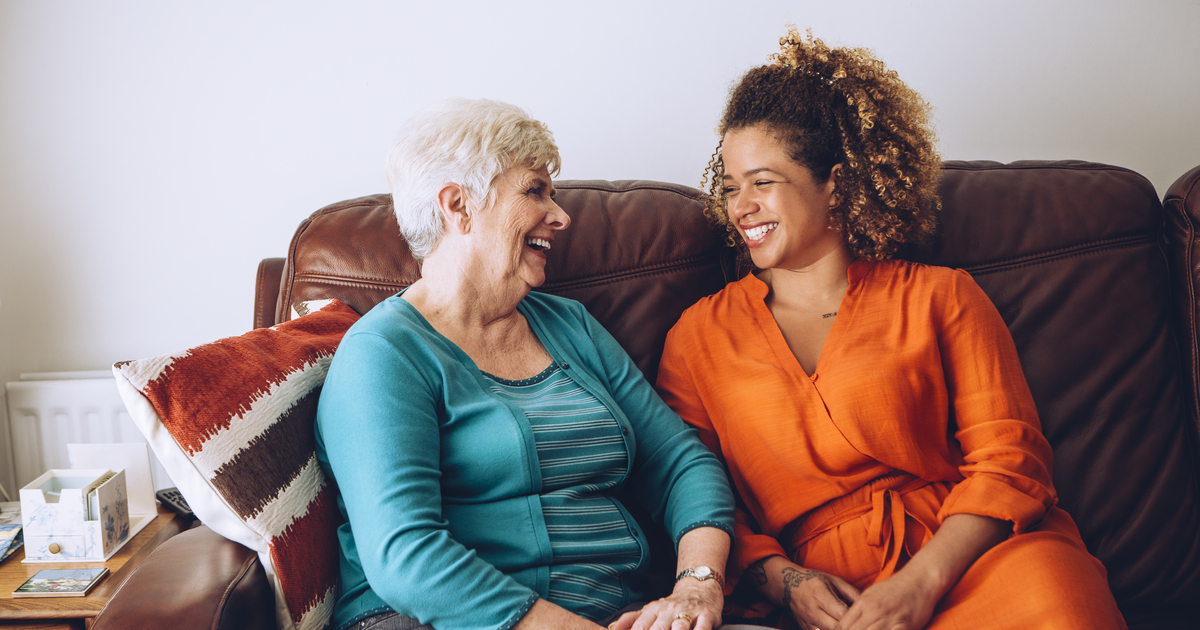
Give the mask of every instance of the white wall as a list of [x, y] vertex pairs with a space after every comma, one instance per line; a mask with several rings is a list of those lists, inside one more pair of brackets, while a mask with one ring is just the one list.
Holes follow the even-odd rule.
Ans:
[[309, 212], [334, 201], [384, 191], [382, 157], [398, 123], [423, 104], [450, 95], [497, 98], [520, 104], [551, 126], [563, 152], [563, 178], [654, 179], [697, 185], [715, 142], [713, 131], [725, 91], [738, 75], [773, 52], [789, 21], [832, 43], [871, 47], [934, 104], [943, 153], [949, 159], [1084, 159], [1123, 165], [1145, 174], [1162, 194], [1174, 179], [1200, 162], [1200, 0], [1113, 1], [1109, 0], [895, 0], [715, 2], [705, 0], [417, 2], [213, 2], [0, 0], [0, 383], [25, 372], [102, 369], [116, 360], [159, 354], [242, 332], [250, 327], [254, 271], [260, 258], [284, 255], [294, 226]]

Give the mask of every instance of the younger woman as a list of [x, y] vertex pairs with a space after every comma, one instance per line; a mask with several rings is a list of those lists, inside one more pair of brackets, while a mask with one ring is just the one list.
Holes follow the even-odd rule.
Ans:
[[709, 214], [729, 231], [730, 242], [747, 252], [757, 271], [690, 308], [669, 335], [659, 374], [659, 392], [726, 463], [740, 500], [729, 578], [759, 603], [746, 617], [782, 610], [778, 624], [806, 630], [932, 628], [1124, 628], [1124, 623], [1107, 586], [1104, 567], [1088, 553], [1071, 518], [1058, 508], [1051, 480], [1052, 456], [1008, 331], [993, 305], [966, 272], [906, 262], [894, 257], [934, 232], [938, 166], [925, 102], [866, 49], [832, 49], [792, 31], [772, 64], [750, 70], [732, 91], [720, 125], [722, 142], [710, 167]]

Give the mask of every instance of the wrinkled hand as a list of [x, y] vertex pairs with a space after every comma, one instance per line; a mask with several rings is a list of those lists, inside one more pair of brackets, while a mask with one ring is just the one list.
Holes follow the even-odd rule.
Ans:
[[916, 578], [902, 571], [867, 588], [842, 618], [837, 630], [920, 630], [927, 626], [940, 595], [922, 586]]
[[[608, 627], [612, 630], [712, 630], [720, 626], [723, 597], [720, 585], [714, 580], [701, 581], [686, 578], [676, 583], [673, 593], [668, 597], [651, 602], [639, 611], [626, 613]], [[686, 619], [675, 619], [677, 614], [684, 614], [693, 621], [689, 624]]]
[[840, 627], [838, 623], [860, 596], [858, 589], [839, 577], [811, 569], [788, 567], [783, 570], [784, 590], [781, 604], [788, 607], [802, 630], [813, 630], [818, 628], [829, 630]]

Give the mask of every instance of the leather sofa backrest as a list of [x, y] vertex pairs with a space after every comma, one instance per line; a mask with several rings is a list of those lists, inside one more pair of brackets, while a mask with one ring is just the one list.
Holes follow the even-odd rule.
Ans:
[[1200, 254], [1200, 165], [1179, 178], [1168, 190], [1164, 198], [1164, 209], [1166, 216], [1165, 236], [1172, 272], [1173, 305], [1183, 362], [1184, 388], [1189, 415], [1195, 424], [1200, 428], [1200, 325]]
[[1200, 601], [1200, 525], [1195, 444], [1196, 428], [1185, 408], [1180, 371], [1181, 341], [1174, 328], [1171, 276], [1164, 248], [1162, 207], [1151, 184], [1142, 176], [1125, 169], [1084, 162], [1019, 162], [1010, 164], [949, 162], [943, 169], [941, 231], [932, 249], [918, 257], [935, 264], [967, 269], [996, 305], [1012, 333], [1047, 436], [1055, 451], [1054, 478], [1062, 506], [1075, 519], [1090, 550], [1106, 564], [1114, 594], [1127, 615], [1164, 606], [1194, 605]]
[[[547, 280], [540, 290], [581, 301], [625, 348], [653, 383], [666, 334], [683, 310], [701, 298], [717, 291], [733, 276], [726, 268], [728, 253], [699, 210], [698, 191], [680, 185], [639, 181], [558, 181], [556, 201], [572, 216], [572, 227], [558, 235], [548, 255]], [[274, 322], [287, 320], [293, 303], [336, 296], [362, 313], [419, 278], [419, 271], [398, 231], [389, 195], [375, 195], [326, 206], [301, 224], [290, 246]]]
[[[1164, 621], [1200, 618], [1200, 489], [1197, 484], [1197, 340], [1196, 287], [1200, 281], [1200, 245], [1196, 241], [1200, 169], [1193, 171], [1187, 193], [1168, 198], [1169, 231], [1165, 236], [1163, 207], [1147, 179], [1126, 169], [1084, 162], [946, 162], [940, 186], [943, 203], [940, 235], [930, 247], [914, 256], [917, 261], [967, 269], [991, 298], [1012, 332], [1047, 435], [1055, 451], [1055, 480], [1061, 504], [1075, 519], [1090, 550], [1106, 564], [1112, 589], [1133, 627], [1138, 616]], [[653, 383], [666, 332], [686, 307], [736, 278], [736, 266], [721, 237], [703, 218], [697, 190], [658, 182], [559, 181], [557, 202], [572, 216], [573, 227], [558, 236], [548, 256], [546, 291], [579, 300], [611, 331]], [[285, 263], [263, 261], [257, 322], [268, 324], [286, 320], [292, 303], [335, 296], [362, 313], [417, 278], [419, 271], [397, 231], [388, 195], [374, 195], [321, 208], [298, 227]], [[274, 294], [274, 277], [280, 277], [273, 322], [264, 310]]]

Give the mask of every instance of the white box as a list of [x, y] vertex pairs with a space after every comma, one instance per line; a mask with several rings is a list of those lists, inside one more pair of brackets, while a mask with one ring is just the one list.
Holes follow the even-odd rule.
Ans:
[[105, 469], [55, 469], [47, 472], [20, 490], [26, 562], [102, 562], [112, 556], [132, 535], [124, 469], [114, 473]]

